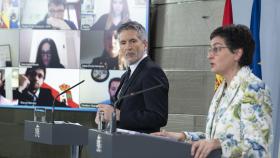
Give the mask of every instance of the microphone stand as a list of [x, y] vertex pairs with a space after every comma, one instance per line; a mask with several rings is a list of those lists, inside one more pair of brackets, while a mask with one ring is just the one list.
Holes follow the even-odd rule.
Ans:
[[110, 122], [110, 128], [109, 132], [111, 133], [115, 133], [116, 131], [116, 121], [117, 123], [116, 116], [116, 107], [119, 102], [124, 99], [130, 97], [140, 94], [144, 93], [145, 92], [153, 90], [159, 88], [163, 86], [163, 84], [159, 84], [161, 85], [157, 85], [147, 89], [142, 90], [135, 92], [130, 93], [126, 95], [122, 96], [114, 102], [113, 107], [113, 111], [111, 117], [112, 115]]
[[58, 97], [72, 89], [77, 86], [84, 82], [86, 80], [83, 80], [73, 86], [65, 90], [56, 96], [53, 101], [52, 106], [52, 116], [51, 114], [52, 118], [51, 116], [51, 121], [54, 125], [54, 121], [55, 113], [54, 115], [55, 106], [55, 102]]

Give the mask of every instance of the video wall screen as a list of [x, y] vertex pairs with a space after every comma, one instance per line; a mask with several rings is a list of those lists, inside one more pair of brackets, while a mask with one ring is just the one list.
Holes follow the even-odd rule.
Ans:
[[[50, 109], [54, 101], [56, 109], [64, 110], [85, 111], [94, 111], [97, 104], [101, 103], [108, 104], [112, 104], [114, 95], [119, 85], [121, 75], [126, 71], [126, 64], [123, 56], [119, 50], [119, 45], [116, 34], [116, 29], [123, 23], [131, 20], [137, 21], [148, 29], [148, 24], [149, 0], [0, 0], [0, 107], [9, 108], [32, 108], [36, 106], [43, 106]], [[58, 97], [57, 96], [67, 89], [83, 80], [83, 83]]]

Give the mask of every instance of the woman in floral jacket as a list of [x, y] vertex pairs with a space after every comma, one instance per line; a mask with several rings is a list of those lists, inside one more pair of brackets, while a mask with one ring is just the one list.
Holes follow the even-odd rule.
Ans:
[[224, 80], [217, 90], [212, 100], [207, 118], [206, 133], [196, 132], [183, 132], [179, 133], [162, 131], [164, 132], [153, 133], [157, 135], [175, 138], [181, 141], [189, 141], [192, 145], [192, 154], [196, 158], [201, 158], [206, 157], [212, 151], [216, 149], [222, 149], [222, 157], [232, 157], [236, 158], [245, 157], [251, 158], [252, 157], [262, 158], [270, 157], [270, 151], [269, 147], [271, 143], [272, 131], [272, 105], [269, 91], [263, 81], [253, 74], [248, 66], [251, 64], [255, 45], [249, 29], [243, 25], [229, 25], [231, 26], [219, 27], [213, 31], [210, 37], [211, 43], [209, 50], [208, 57], [211, 67], [211, 71], [224, 77]]

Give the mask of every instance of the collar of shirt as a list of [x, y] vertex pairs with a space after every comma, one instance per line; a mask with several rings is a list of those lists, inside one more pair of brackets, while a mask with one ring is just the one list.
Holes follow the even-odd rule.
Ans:
[[35, 95], [38, 99], [39, 96], [40, 90], [40, 88], [36, 91]]
[[141, 61], [148, 56], [146, 52], [141, 59], [137, 62], [135, 64], [129, 65], [129, 67], [131, 70], [130, 76], [132, 76], [133, 73]]

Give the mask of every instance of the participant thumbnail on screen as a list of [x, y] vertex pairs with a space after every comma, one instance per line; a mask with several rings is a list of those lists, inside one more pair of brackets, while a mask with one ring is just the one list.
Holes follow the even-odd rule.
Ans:
[[0, 0], [0, 28], [7, 29], [11, 29], [18, 28], [19, 26], [19, 0]]
[[88, 108], [95, 107], [97, 103], [98, 104], [112, 104], [115, 100], [114, 96], [119, 85], [121, 76], [124, 72], [125, 71], [115, 70], [109, 70], [107, 75], [108, 75], [106, 79], [101, 82], [95, 80], [97, 79], [94, 78], [92, 70], [88, 69], [83, 69], [81, 70], [80, 71], [80, 80], [85, 80], [84, 84], [80, 86], [80, 104], [81, 108]]
[[75, 69], [79, 68], [80, 46], [80, 31], [76, 31], [44, 30], [21, 30], [20, 35], [20, 67], [40, 66], [50, 68], [66, 68]]
[[125, 70], [127, 66], [126, 65], [124, 57], [120, 50], [119, 43], [117, 36], [115, 31], [108, 30], [106, 31], [82, 31], [81, 35], [81, 58], [80, 60], [81, 64], [81, 68], [101, 69], [110, 70]]
[[17, 67], [18, 65], [18, 61], [19, 43], [19, 30], [14, 30], [8, 29], [10, 30], [0, 30], [0, 37], [3, 37], [1, 38], [0, 39], [0, 67]]
[[21, 16], [21, 27], [24, 28], [47, 29], [71, 30], [75, 30], [79, 29], [80, 9], [80, 1], [78, 0], [73, 1], [67, 0], [21, 0], [22, 6], [23, 6]]
[[18, 88], [18, 70], [17, 68], [13, 68], [9, 67], [10, 68], [0, 68], [0, 107], [3, 106], [13, 106], [18, 104], [18, 101], [13, 99], [13, 91], [17, 86]]
[[148, 20], [148, 14], [147, 16], [148, 10], [149, 0], [93, 0], [84, 0], [81, 6], [81, 29], [86, 30], [102, 31], [107, 30], [116, 30], [121, 24], [131, 20], [136, 21], [140, 23], [144, 26], [146, 26]]
[[[32, 67], [28, 68], [19, 68], [19, 74], [18, 78], [19, 82], [18, 86], [13, 92], [14, 100], [17, 100], [19, 105], [34, 106], [52, 106], [54, 102], [54, 104], [58, 107], [73, 108], [79, 108], [79, 87], [74, 88], [59, 96], [59, 94], [70, 88], [72, 86], [79, 82], [79, 69], [53, 69], [49, 68], [47, 69], [43, 67]], [[55, 103], [54, 101], [55, 97], [56, 98]]]

